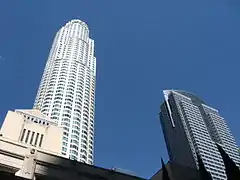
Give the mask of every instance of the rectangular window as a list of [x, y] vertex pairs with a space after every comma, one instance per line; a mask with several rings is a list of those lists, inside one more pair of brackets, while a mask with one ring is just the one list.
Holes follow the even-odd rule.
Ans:
[[28, 130], [25, 141], [25, 143], [28, 143], [29, 136], [30, 134], [30, 130]]
[[26, 129], [23, 129], [23, 130], [20, 140], [22, 142], [24, 138], [25, 132], [26, 134]]
[[30, 140], [30, 144], [32, 145], [35, 133], [36, 132], [32, 131], [31, 139]]
[[41, 147], [43, 139], [43, 136], [45, 135], [41, 134], [39, 145], [39, 147]]
[[37, 145], [39, 134], [39, 133], [36, 134], [36, 138], [35, 141], [34, 146], [38, 146]]

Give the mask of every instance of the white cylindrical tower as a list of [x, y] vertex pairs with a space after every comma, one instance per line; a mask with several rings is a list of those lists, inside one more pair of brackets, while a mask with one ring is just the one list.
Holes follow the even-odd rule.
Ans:
[[94, 41], [89, 38], [89, 30], [87, 24], [80, 20], [72, 20], [58, 31], [54, 39], [44, 71], [33, 108], [40, 109], [42, 113], [51, 117], [51, 119], [58, 123], [58, 125], [63, 127], [64, 131], [62, 149], [62, 154], [67, 157], [89, 164], [93, 164], [94, 138], [94, 121], [95, 99], [96, 64], [96, 59], [94, 55]]

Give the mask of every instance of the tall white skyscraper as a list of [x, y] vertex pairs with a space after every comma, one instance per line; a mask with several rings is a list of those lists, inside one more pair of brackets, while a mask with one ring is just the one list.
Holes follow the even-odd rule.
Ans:
[[89, 164], [93, 164], [94, 138], [94, 121], [95, 99], [96, 64], [96, 58], [94, 55], [94, 41], [89, 36], [89, 30], [87, 24], [80, 20], [71, 20], [57, 32], [53, 42], [40, 84], [33, 108], [40, 109], [42, 113], [51, 117], [51, 119], [58, 123], [58, 125], [64, 128], [63, 142], [62, 147], [62, 154], [68, 158]]

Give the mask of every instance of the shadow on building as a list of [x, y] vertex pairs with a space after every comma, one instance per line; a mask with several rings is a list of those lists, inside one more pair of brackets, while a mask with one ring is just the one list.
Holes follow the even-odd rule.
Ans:
[[17, 179], [21, 178], [30, 179], [70, 180], [79, 179], [83, 180], [86, 179], [90, 180], [125, 179], [127, 180], [142, 179], [126, 172], [120, 172], [116, 169], [106, 169], [94, 166], [68, 159], [62, 153], [62, 143], [63, 129], [38, 110], [34, 109], [29, 109], [23, 110], [8, 111], [2, 126], [0, 134], [0, 172], [1, 179]]
[[[169, 178], [172, 180], [200, 180], [199, 173], [197, 169], [192, 168], [183, 166], [169, 161], [166, 165], [166, 169], [168, 172]], [[164, 180], [163, 175], [163, 169], [161, 169], [150, 179], [153, 180]]]
[[[122, 172], [115, 169], [106, 169], [68, 159], [61, 154], [61, 143], [62, 129], [54, 124], [45, 117], [37, 110], [18, 110], [14, 112], [10, 111], [7, 115], [1, 129], [0, 138], [0, 180], [16, 179], [43, 180], [145, 180], [130, 173]], [[175, 163], [175, 161], [171, 161], [165, 166], [162, 160], [162, 169], [157, 172], [150, 180], [200, 180], [207, 179], [202, 178], [207, 171], [204, 166], [198, 170]], [[219, 151], [222, 157], [226, 171], [227, 177], [240, 177], [240, 173], [238, 168], [221, 146], [217, 145]], [[233, 178], [228, 178], [228, 180], [238, 180]]]
[[138, 177], [128, 174], [126, 174], [112, 170], [98, 167], [75, 161], [67, 159], [58, 155], [52, 154], [42, 150], [33, 147], [29, 147], [23, 144], [19, 143], [0, 137], [0, 179], [23, 179], [52, 180], [73, 180], [77, 179], [86, 180], [108, 180], [112, 179], [117, 180], [143, 180], [143, 178]]

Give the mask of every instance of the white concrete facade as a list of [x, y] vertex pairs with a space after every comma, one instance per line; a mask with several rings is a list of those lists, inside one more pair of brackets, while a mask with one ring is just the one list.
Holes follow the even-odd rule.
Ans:
[[89, 30], [87, 24], [80, 20], [71, 20], [58, 31], [54, 39], [41, 81], [35, 101], [34, 108], [41, 110], [42, 113], [48, 116], [60, 126], [64, 128], [62, 147], [62, 153], [65, 157], [89, 164], [93, 164], [94, 138], [94, 122], [95, 100], [96, 63], [96, 59], [94, 53], [94, 41], [89, 38]]
[[5, 138], [7, 140], [17, 143], [23, 144], [27, 147], [32, 147], [42, 149], [42, 151], [47, 151], [61, 156], [62, 141], [63, 129], [57, 126], [57, 124], [53, 122], [47, 117], [42, 114], [39, 110], [29, 109], [31, 110], [22, 110], [8, 111], [8, 112], [2, 125], [0, 133], [1, 133], [1, 137]]

